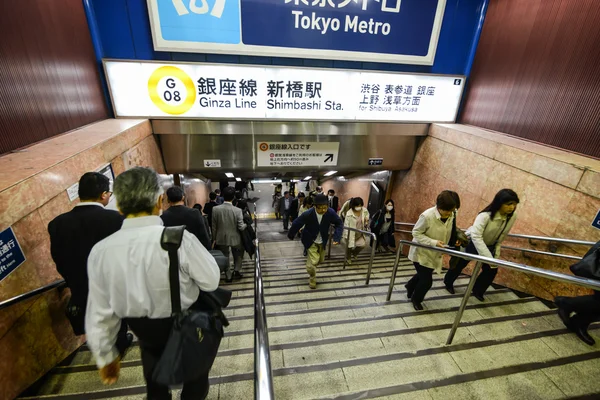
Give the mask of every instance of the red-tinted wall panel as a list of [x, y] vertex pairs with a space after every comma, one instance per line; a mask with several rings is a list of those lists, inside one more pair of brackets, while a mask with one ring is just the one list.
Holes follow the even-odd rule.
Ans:
[[85, 13], [81, 0], [30, 0], [26, 1], [0, 1], [0, 154], [10, 151], [108, 117], [108, 110], [105, 102]]
[[460, 122], [503, 132], [549, 145], [600, 158], [600, 0], [491, 0], [476, 55]]

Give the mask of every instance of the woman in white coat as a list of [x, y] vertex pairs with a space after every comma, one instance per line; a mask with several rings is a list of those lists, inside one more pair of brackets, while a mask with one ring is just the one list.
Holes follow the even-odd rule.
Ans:
[[[363, 200], [359, 197], [352, 198], [343, 226], [360, 230], [368, 230], [369, 224], [369, 212], [364, 206]], [[351, 259], [356, 257], [366, 246], [367, 241], [366, 240], [365, 234], [347, 230], [344, 235], [348, 243], [348, 255], [346, 253], [347, 263], [351, 265]]]
[[[519, 196], [511, 189], [502, 189], [495, 196], [492, 202], [478, 214], [473, 225], [466, 231], [471, 240], [466, 249], [467, 253], [484, 256], [490, 258], [499, 258], [501, 245], [516, 221], [516, 209], [519, 202]], [[497, 268], [483, 263], [481, 272], [477, 279], [471, 293], [479, 300], [484, 302], [484, 295], [497, 274]], [[450, 293], [455, 294], [453, 284], [460, 274], [470, 261], [461, 258], [453, 269], [448, 270], [444, 279], [446, 288]]]
[[[423, 212], [420, 216], [412, 231], [413, 239], [417, 243], [429, 246], [442, 248], [447, 247], [452, 234], [454, 213], [456, 206], [455, 197], [448, 191], [444, 191], [438, 195], [435, 206]], [[432, 275], [435, 270], [439, 274], [442, 269], [442, 253], [418, 247], [411, 246], [408, 257], [414, 264], [416, 273], [413, 277], [405, 286], [408, 298], [412, 301], [415, 310], [423, 310], [422, 302], [426, 294], [432, 285]]]

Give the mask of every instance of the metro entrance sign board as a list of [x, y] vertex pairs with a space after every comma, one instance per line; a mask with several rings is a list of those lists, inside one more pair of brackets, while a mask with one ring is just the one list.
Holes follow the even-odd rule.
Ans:
[[155, 50], [161, 51], [175, 51], [305, 58], [337, 59], [344, 60], [433, 65], [446, 4], [445, 0], [212, 0], [147, 0]]
[[104, 61], [114, 110], [117, 116], [149, 118], [163, 117], [215, 119], [232, 119], [316, 121], [320, 120], [347, 121], [448, 122], [454, 122], [464, 86], [464, 77], [417, 74], [386, 73], [315, 69], [219, 65], [182, 63], [172, 64], [126, 61]]

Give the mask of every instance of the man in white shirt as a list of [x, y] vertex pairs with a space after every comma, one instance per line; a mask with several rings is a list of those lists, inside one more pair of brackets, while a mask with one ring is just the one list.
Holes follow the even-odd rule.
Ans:
[[[163, 197], [158, 175], [152, 169], [137, 167], [120, 174], [115, 180], [114, 191], [119, 209], [125, 217], [121, 230], [101, 241], [92, 249], [88, 261], [89, 291], [86, 319], [87, 343], [95, 357], [102, 381], [106, 384], [115, 383], [118, 378], [120, 359], [115, 346], [115, 338], [122, 320], [125, 319], [139, 340], [144, 374], [149, 399], [170, 399], [169, 388], [152, 381], [152, 373], [164, 349], [172, 326], [169, 278], [169, 254], [161, 248], [160, 240], [164, 229], [159, 216]], [[179, 251], [181, 308], [185, 311], [196, 302], [201, 291], [213, 291], [218, 287], [220, 272], [215, 260], [194, 235], [185, 230]], [[202, 399], [208, 391], [208, 374], [195, 381], [184, 383], [181, 399]]]

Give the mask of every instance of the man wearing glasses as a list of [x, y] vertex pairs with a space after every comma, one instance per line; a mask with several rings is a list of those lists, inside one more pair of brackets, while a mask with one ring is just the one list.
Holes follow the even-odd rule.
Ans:
[[[59, 273], [65, 280], [71, 292], [71, 298], [67, 307], [67, 316], [76, 335], [85, 334], [85, 314], [88, 296], [88, 284], [87, 261], [90, 252], [94, 245], [119, 230], [123, 222], [123, 216], [116, 211], [104, 209], [111, 199], [110, 182], [105, 175], [95, 172], [87, 172], [80, 178], [78, 190], [80, 201], [71, 211], [58, 216], [48, 224], [51, 246], [51, 254]], [[117, 347], [122, 354], [131, 343], [134, 336], [127, 333], [127, 325], [123, 323], [119, 332], [117, 340]]]
[[306, 268], [309, 275], [309, 287], [315, 290], [317, 286], [316, 273], [318, 265], [324, 261], [325, 250], [327, 243], [330, 225], [334, 225], [333, 244], [336, 245], [340, 242], [343, 230], [343, 224], [341, 219], [334, 210], [328, 207], [328, 197], [322, 194], [315, 195], [314, 207], [300, 215], [293, 223], [291, 228], [288, 233], [288, 238], [292, 241], [300, 229], [304, 226], [301, 239], [307, 254]]

